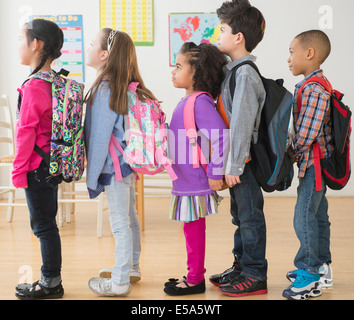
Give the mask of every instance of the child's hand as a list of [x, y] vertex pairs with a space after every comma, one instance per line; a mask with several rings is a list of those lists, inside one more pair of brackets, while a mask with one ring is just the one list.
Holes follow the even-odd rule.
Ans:
[[222, 189], [223, 183], [223, 179], [217, 180], [211, 179], [209, 178], [208, 180], [210, 188], [214, 191], [220, 191]]
[[294, 153], [293, 148], [290, 146], [287, 151], [289, 156], [290, 156], [292, 163], [298, 162], [300, 157]]
[[294, 156], [296, 157], [291, 157], [292, 164], [293, 163], [298, 162], [300, 157], [298, 156]]
[[230, 175], [225, 175], [225, 180], [226, 182], [229, 186], [231, 188], [237, 184], [240, 184], [241, 182], [240, 180], [240, 176]]

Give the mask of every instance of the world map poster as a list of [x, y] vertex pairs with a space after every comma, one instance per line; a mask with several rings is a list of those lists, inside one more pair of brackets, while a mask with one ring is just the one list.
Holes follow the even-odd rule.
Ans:
[[169, 16], [170, 52], [170, 67], [175, 66], [175, 60], [180, 49], [185, 42], [193, 42], [198, 45], [201, 43], [209, 43], [217, 45], [217, 38], [220, 32], [220, 21], [215, 13], [170, 13]]

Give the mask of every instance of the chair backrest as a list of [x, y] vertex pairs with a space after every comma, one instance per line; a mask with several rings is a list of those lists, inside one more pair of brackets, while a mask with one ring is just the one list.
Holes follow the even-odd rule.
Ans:
[[[14, 126], [10, 104], [9, 99], [7, 95], [2, 95], [0, 99], [0, 154], [12, 155], [15, 153], [14, 138]], [[7, 145], [7, 151], [2, 147]]]

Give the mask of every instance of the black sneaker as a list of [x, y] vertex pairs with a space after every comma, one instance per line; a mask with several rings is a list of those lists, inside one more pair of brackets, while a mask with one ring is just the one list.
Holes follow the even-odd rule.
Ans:
[[241, 297], [249, 295], [267, 294], [267, 281], [256, 280], [245, 276], [240, 275], [229, 283], [221, 286], [217, 289], [223, 294], [234, 297]]
[[[41, 285], [39, 281], [37, 281], [31, 285], [31, 287], [26, 286], [20, 287], [18, 288], [21, 289], [15, 293], [16, 297], [23, 300], [27, 300], [48, 299], [56, 299], [61, 298], [64, 294], [64, 290], [61, 283], [57, 286], [52, 288], [47, 288], [42, 285]], [[36, 290], [37, 285], [38, 285], [40, 289]]]
[[232, 267], [226, 270], [222, 273], [213, 275], [209, 277], [209, 281], [213, 284], [217, 286], [221, 286], [222, 285], [227, 284], [232, 280], [238, 276], [239, 276], [242, 270], [240, 265], [236, 258], [236, 256], [233, 264]]

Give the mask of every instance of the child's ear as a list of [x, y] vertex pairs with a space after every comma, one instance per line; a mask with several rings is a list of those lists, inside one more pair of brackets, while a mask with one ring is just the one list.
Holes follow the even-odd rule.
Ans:
[[309, 60], [313, 59], [315, 55], [315, 51], [314, 48], [309, 48], [307, 51], [306, 59], [307, 58]]
[[105, 51], [102, 51], [101, 57], [101, 61], [107, 61], [109, 56], [109, 52], [107, 50], [103, 50]]
[[41, 51], [42, 50], [44, 46], [44, 42], [37, 39], [34, 39], [32, 42], [32, 50], [33, 52], [37, 51]]
[[244, 37], [244, 35], [240, 32], [236, 34], [235, 37], [235, 41], [234, 43], [235, 45], [241, 43], [243, 41]]

